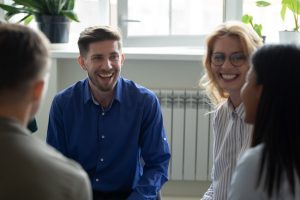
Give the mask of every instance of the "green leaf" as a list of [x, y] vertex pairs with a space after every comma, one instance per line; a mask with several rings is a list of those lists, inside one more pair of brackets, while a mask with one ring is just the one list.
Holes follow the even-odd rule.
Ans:
[[254, 27], [254, 29], [259, 36], [262, 37], [262, 25], [260, 24], [255, 24]]
[[13, 12], [17, 13], [20, 12], [20, 8], [19, 8], [12, 6], [7, 5], [0, 3], [0, 8], [1, 8], [6, 11], [9, 12]]
[[17, 22], [20, 23], [23, 21], [25, 25], [28, 25], [31, 20], [32, 20], [33, 16], [31, 15], [26, 15], [26, 16], [22, 18]]
[[41, 0], [13, 0], [16, 6], [17, 5], [23, 5], [25, 7], [34, 9], [38, 11], [44, 10], [43, 9], [43, 2], [45, 1]]
[[63, 13], [62, 14], [67, 17], [71, 20], [78, 22], [79, 22], [79, 20], [77, 14], [76, 14], [71, 10], [65, 10], [61, 12]]
[[27, 25], [33, 20], [33, 15], [27, 15], [26, 19], [25, 17], [24, 20], [24, 24]]
[[243, 15], [242, 18], [242, 22], [246, 24], [252, 23], [253, 19], [254, 18], [250, 15], [246, 14], [247, 15]]
[[75, 6], [75, 0], [71, 0], [67, 1], [67, 2], [64, 8], [62, 9], [65, 10], [73, 10]]
[[287, 8], [286, 4], [282, 4], [281, 12], [280, 13], [282, 20], [285, 20], [286, 8]]
[[300, 15], [300, 1], [298, 0], [286, 0], [288, 1], [284, 1], [289, 10], [298, 15]]
[[267, 7], [268, 6], [272, 4], [266, 1], [256, 1], [256, 6], [261, 7]]
[[7, 12], [5, 14], [6, 18], [10, 18], [15, 15], [22, 13], [28, 14], [28, 17], [25, 17], [20, 20], [25, 22], [25, 24], [30, 21], [29, 15], [50, 15], [65, 16], [72, 20], [79, 22], [78, 16], [75, 14], [73, 10], [75, 5], [75, 0], [12, 0], [13, 4], [11, 5], [1, 4], [0, 2], [0, 9], [2, 9]]

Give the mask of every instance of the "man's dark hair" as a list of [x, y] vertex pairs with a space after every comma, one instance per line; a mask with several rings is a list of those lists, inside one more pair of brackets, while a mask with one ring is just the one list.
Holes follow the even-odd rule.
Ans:
[[29, 83], [36, 78], [43, 72], [47, 69], [48, 59], [49, 54], [48, 49], [48, 42], [46, 38], [40, 33], [28, 27], [22, 25], [16, 24], [0, 24], [0, 58], [1, 62], [0, 67], [0, 92], [12, 90], [20, 90]]
[[89, 27], [80, 33], [80, 38], [79, 36], [78, 43], [79, 51], [81, 56], [85, 56], [87, 53], [89, 49], [89, 46], [91, 43], [103, 41], [110, 40], [118, 41], [119, 48], [121, 51], [122, 45], [122, 38], [121, 34], [119, 30], [114, 28], [110, 26], [92, 26], [94, 27]]

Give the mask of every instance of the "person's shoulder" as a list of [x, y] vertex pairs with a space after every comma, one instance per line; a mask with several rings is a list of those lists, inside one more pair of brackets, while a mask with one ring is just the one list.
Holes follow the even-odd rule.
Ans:
[[236, 171], [237, 171], [245, 176], [247, 176], [250, 174], [257, 174], [259, 169], [259, 164], [261, 159], [262, 153], [263, 145], [258, 145], [258, 146], [250, 148], [243, 153], [239, 159], [237, 163]]
[[78, 181], [82, 183], [83, 185], [88, 179], [88, 177], [86, 173], [80, 165], [76, 162], [66, 157], [49, 145], [42, 142], [35, 138], [31, 138], [32, 142], [31, 143], [35, 145], [35, 147], [31, 149], [31, 154], [33, 150], [34, 152], [34, 158], [39, 161], [39, 165], [40, 171], [44, 171], [46, 174], [44, 175], [48, 177], [49, 182], [56, 182], [55, 178], [62, 178], [66, 180], [62, 181], [63, 183], [67, 180]]
[[226, 101], [224, 102], [223, 102], [219, 104], [215, 107], [215, 113], [217, 114], [224, 113], [228, 112], [228, 102]]
[[[30, 138], [31, 140], [30, 144], [35, 146], [33, 147], [32, 147], [31, 151], [36, 151], [35, 156], [39, 158], [41, 160], [41, 164], [47, 164], [49, 168], [65, 171], [63, 170], [74, 170], [74, 172], [77, 170], [82, 170], [82, 169], [79, 164], [68, 158], [63, 155], [54, 148], [51, 146], [40, 141], [39, 139], [35, 138]], [[61, 164], [56, 164], [59, 163]]]
[[219, 121], [217, 120], [226, 119], [229, 112], [228, 105], [227, 101], [226, 101], [224, 102], [223, 102], [215, 107], [214, 111], [213, 112], [213, 119]]
[[239, 163], [246, 163], [246, 165], [252, 163], [258, 163], [258, 162], [260, 159], [262, 153], [263, 147], [262, 143], [261, 145], [258, 145], [255, 147], [250, 148], [244, 152], [244, 153], [241, 157], [239, 161]]
[[152, 97], [156, 97], [155, 93], [152, 90], [133, 81], [125, 78], [121, 78], [121, 80], [123, 84], [124, 89], [128, 92], [134, 93], [135, 95], [146, 96]]
[[65, 100], [73, 98], [74, 96], [83, 95], [84, 92], [83, 92], [87, 83], [87, 80], [85, 79], [83, 79], [63, 89], [56, 94], [54, 98], [57, 100]]
[[260, 161], [262, 147], [263, 146], [259, 145], [257, 147], [251, 148], [246, 151], [245, 152], [239, 160], [232, 176], [231, 182], [231, 186], [229, 192], [229, 198], [227, 199], [234, 200], [241, 200], [264, 199], [264, 194], [258, 189], [257, 189], [256, 185], [259, 173]]
[[[36, 199], [38, 194], [41, 200], [46, 198], [55, 199], [65, 199], [63, 194], [67, 193], [72, 196], [72, 199], [91, 199], [89, 198], [76, 198], [77, 195], [86, 197], [90, 197], [90, 188], [88, 176], [79, 164], [65, 157], [53, 148], [34, 136], [27, 134], [14, 134], [13, 137], [6, 138], [6, 144], [4, 144], [10, 155], [3, 157], [4, 164], [0, 167], [1, 170], [5, 170], [6, 174], [2, 178], [8, 183], [5, 195], [10, 193], [11, 188], [17, 196], [19, 191], [33, 191], [30, 193], [23, 193], [25, 199]], [[12, 174], [19, 179], [12, 188], [10, 184], [16, 179], [11, 179]], [[36, 192], [31, 190], [35, 188], [39, 188]], [[80, 191], [83, 193], [76, 192], [76, 190]], [[49, 185], [54, 186], [49, 188]], [[47, 184], [44, 184], [46, 180]]]

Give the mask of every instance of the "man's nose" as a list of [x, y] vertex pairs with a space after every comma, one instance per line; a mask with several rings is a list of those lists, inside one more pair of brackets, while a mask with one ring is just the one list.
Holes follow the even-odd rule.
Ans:
[[111, 69], [112, 67], [112, 63], [108, 57], [107, 59], [105, 59], [104, 67], [107, 69]]

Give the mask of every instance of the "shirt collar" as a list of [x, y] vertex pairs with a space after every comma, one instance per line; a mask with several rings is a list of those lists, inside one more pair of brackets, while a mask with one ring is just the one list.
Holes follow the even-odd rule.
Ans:
[[88, 83], [88, 79], [87, 77], [84, 81], [83, 86], [84, 87], [83, 92], [83, 97], [84, 103], [86, 103], [91, 100], [92, 100], [92, 98], [90, 88]]
[[[84, 81], [84, 86], [83, 97], [84, 103], [87, 103], [88, 101], [92, 101], [94, 102], [91, 91], [89, 84], [88, 78], [87, 77]], [[115, 87], [115, 93], [113, 101], [116, 100], [120, 102], [121, 104], [122, 100], [123, 93], [122, 89], [123, 87], [122, 80], [123, 80], [120, 76]]]
[[226, 102], [227, 110], [228, 108], [229, 113], [234, 114], [236, 114], [239, 118], [244, 119], [245, 115], [244, 106], [242, 102], [238, 107], [234, 108], [232, 104], [229, 99]]
[[21, 125], [17, 120], [13, 118], [3, 117], [1, 115], [0, 120], [0, 127], [4, 129], [5, 130], [7, 131], [2, 133], [6, 134], [5, 133], [10, 131], [7, 130], [12, 130], [13, 134], [23, 134], [30, 135], [30, 134], [29, 130], [28, 130]]
[[122, 102], [123, 92], [123, 86], [124, 88], [123, 82], [123, 78], [121, 77], [120, 76], [116, 85], [115, 91], [115, 95], [114, 99], [119, 101], [120, 103]]

